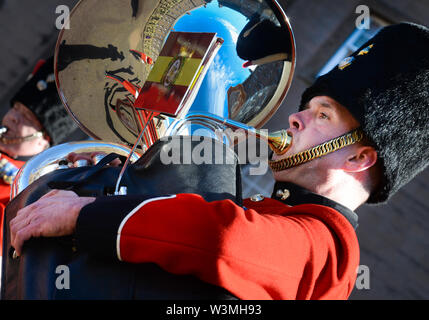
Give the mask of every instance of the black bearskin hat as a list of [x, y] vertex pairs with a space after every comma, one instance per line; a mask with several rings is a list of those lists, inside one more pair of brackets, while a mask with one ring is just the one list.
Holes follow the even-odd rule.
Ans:
[[58, 94], [55, 82], [54, 69], [54, 60], [52, 56], [44, 62], [32, 76], [26, 82], [11, 100], [11, 107], [16, 101], [20, 102], [30, 109], [38, 119], [51, 140], [51, 146], [61, 142], [70, 135], [73, 130], [77, 129], [77, 125], [72, 119], [63, 105]]
[[328, 73], [318, 78], [314, 84], [302, 94], [301, 108], [314, 97], [324, 95], [331, 97], [347, 108], [360, 123], [366, 135], [373, 143], [377, 151], [380, 162], [383, 166], [383, 180], [379, 188], [371, 194], [368, 203], [379, 203], [387, 201], [391, 196], [427, 166], [429, 157], [429, 29], [423, 26], [409, 23], [402, 23], [385, 27], [353, 54]]
[[[257, 14], [255, 14], [246, 25], [239, 35], [236, 48], [238, 56], [242, 59], [251, 61], [281, 54], [285, 55], [279, 60], [292, 60], [292, 47], [293, 45], [290, 39], [289, 31], [285, 29], [281, 26], [277, 26], [275, 23], [268, 19], [263, 18]], [[282, 42], [278, 40], [282, 38]]]

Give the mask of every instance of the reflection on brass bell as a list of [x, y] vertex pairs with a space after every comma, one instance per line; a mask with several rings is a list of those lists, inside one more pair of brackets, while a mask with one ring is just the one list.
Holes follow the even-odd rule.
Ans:
[[[288, 18], [278, 0], [225, 1], [213, 0], [180, 1], [174, 0], [133, 1], [132, 9], [121, 0], [81, 0], [71, 12], [69, 19], [74, 28], [62, 30], [59, 35], [55, 52], [55, 75], [56, 85], [65, 107], [80, 127], [94, 139], [133, 146], [144, 124], [149, 123], [145, 140], [137, 145], [137, 152], [144, 153], [156, 140], [169, 135], [192, 133], [202, 127], [214, 131], [219, 128], [201, 118], [202, 122], [187, 123], [182, 132], [176, 125], [184, 123], [176, 120], [187, 119], [192, 112], [223, 117], [221, 124], [226, 120], [236, 121], [248, 127], [259, 129], [276, 113], [288, 93], [295, 72], [296, 60], [295, 38]], [[176, 39], [179, 48], [194, 57], [185, 64], [169, 64], [176, 55], [166, 44], [172, 32], [185, 38]], [[286, 134], [279, 132], [267, 140], [277, 153], [283, 152], [288, 144]], [[149, 80], [161, 80], [165, 74], [178, 75], [176, 67], [182, 68], [180, 72], [181, 76], [158, 92], [160, 83]], [[194, 39], [190, 34], [215, 34], [219, 41], [212, 42]], [[146, 103], [152, 95], [165, 102], [165, 108], [161, 107], [161, 103]], [[180, 101], [179, 116], [170, 108], [175, 100]], [[155, 112], [155, 120], [146, 118], [148, 110]], [[243, 62], [248, 62], [253, 68], [243, 68]], [[107, 33], [104, 27], [107, 21], [111, 25]], [[138, 98], [142, 109], [134, 108]], [[176, 90], [167, 89], [170, 85], [179, 86]], [[220, 50], [216, 50], [221, 38], [223, 43]], [[106, 71], [108, 76], [107, 82], [101, 76]], [[90, 21], [91, 27], [81, 21]], [[211, 60], [214, 67], [208, 67]], [[228, 71], [219, 73], [219, 69]], [[159, 85], [151, 87], [150, 83]]]

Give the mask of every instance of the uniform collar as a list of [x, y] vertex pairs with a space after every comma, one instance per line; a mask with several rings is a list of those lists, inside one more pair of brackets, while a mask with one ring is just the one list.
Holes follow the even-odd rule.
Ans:
[[15, 158], [12, 157], [6, 153], [2, 151], [0, 151], [0, 155], [8, 157], [10, 159], [17, 161], [27, 162], [29, 160], [33, 157], [34, 157], [34, 155], [30, 156], [19, 156]]
[[323, 205], [334, 209], [344, 216], [351, 224], [355, 230], [358, 226], [358, 217], [356, 213], [344, 206], [334, 201], [315, 193], [311, 192], [308, 190], [295, 184], [288, 182], [276, 182], [273, 191], [272, 198], [280, 201], [286, 204], [291, 206], [303, 204], [314, 204]]

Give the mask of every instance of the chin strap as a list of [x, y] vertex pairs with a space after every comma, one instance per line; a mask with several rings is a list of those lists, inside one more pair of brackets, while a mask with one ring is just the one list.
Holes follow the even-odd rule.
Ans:
[[45, 136], [43, 131], [38, 131], [30, 135], [23, 137], [8, 137], [1, 135], [0, 136], [0, 142], [4, 144], [17, 144], [28, 141]]
[[277, 172], [285, 170], [294, 167], [321, 157], [325, 155], [361, 141], [363, 139], [364, 135], [363, 131], [359, 128], [354, 130], [339, 137], [333, 139], [322, 144], [307, 150], [301, 152], [280, 160], [275, 161], [269, 160], [269, 166], [273, 172]]

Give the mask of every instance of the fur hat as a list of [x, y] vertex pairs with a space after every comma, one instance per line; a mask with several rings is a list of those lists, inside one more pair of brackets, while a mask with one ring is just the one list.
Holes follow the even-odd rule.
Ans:
[[[236, 48], [238, 56], [244, 60], [249, 60], [250, 63], [244, 65], [261, 64], [281, 60], [292, 60], [292, 47], [293, 45], [290, 39], [289, 30], [281, 26], [277, 26], [274, 22], [268, 19], [265, 19], [257, 14], [255, 14], [240, 33], [238, 38]], [[282, 38], [282, 42], [278, 40]]]
[[391, 196], [427, 166], [429, 157], [429, 29], [423, 26], [409, 23], [401, 23], [384, 28], [354, 53], [325, 75], [318, 78], [313, 85], [302, 94], [301, 108], [314, 97], [324, 95], [331, 97], [347, 108], [360, 123], [366, 135], [373, 143], [377, 151], [379, 160], [383, 166], [383, 180], [380, 187], [371, 195], [367, 203], [379, 203], [387, 201]]
[[73, 130], [77, 129], [77, 125], [72, 119], [63, 105], [59, 97], [55, 82], [54, 68], [54, 60], [52, 56], [45, 62], [38, 64], [30, 77], [23, 86], [10, 101], [12, 107], [16, 101], [20, 102], [30, 109], [38, 119], [51, 139], [51, 145], [55, 145], [63, 141]]

